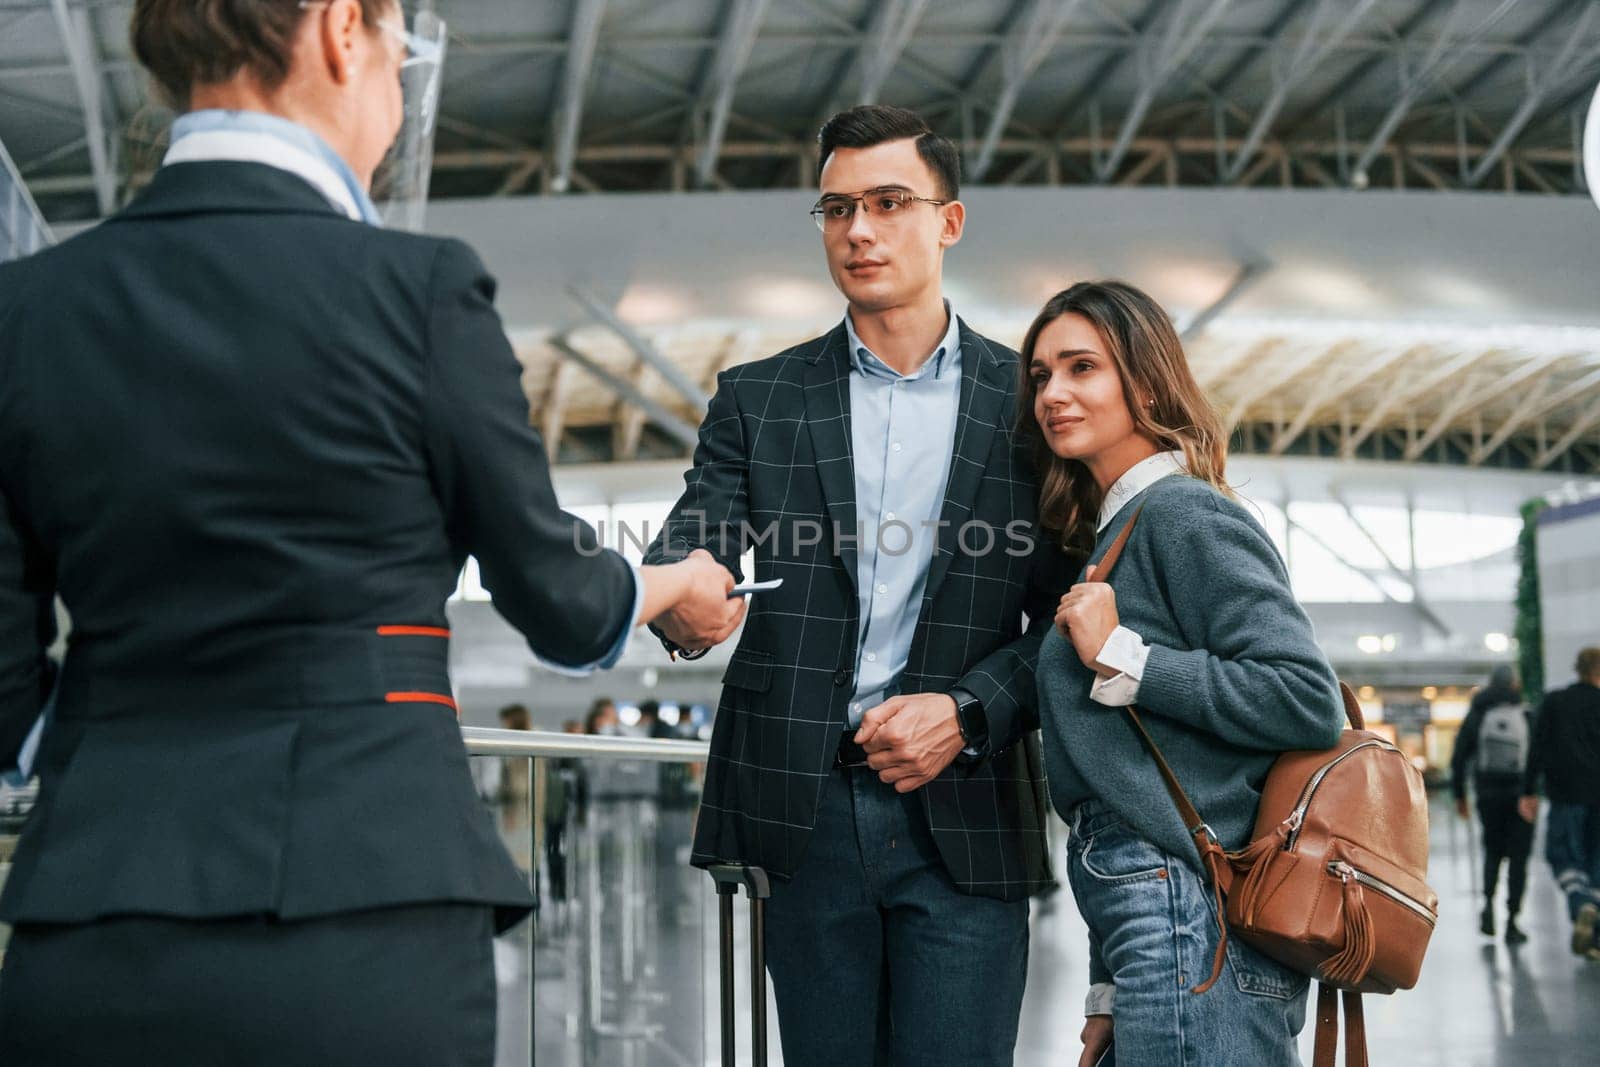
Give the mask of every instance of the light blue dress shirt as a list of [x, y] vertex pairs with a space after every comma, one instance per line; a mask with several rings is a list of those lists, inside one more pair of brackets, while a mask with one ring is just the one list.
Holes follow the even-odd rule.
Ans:
[[856, 688], [848, 709], [850, 726], [858, 725], [864, 712], [897, 692], [908, 659], [933, 554], [952, 458], [961, 390], [961, 351], [958, 320], [946, 303], [949, 326], [937, 348], [914, 374], [902, 376], [863, 345], [847, 313], [845, 321], [851, 361], [849, 381], [857, 515], [862, 531], [857, 561], [860, 624], [855, 670]]

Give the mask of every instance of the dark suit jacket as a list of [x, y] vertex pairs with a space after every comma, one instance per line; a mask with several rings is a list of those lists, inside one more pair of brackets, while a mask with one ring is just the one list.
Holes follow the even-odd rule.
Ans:
[[[683, 493], [646, 560], [674, 559], [704, 546], [738, 574], [741, 554], [753, 546], [759, 577], [785, 579], [781, 589], [753, 596], [743, 634], [724, 677], [693, 854], [694, 863], [737, 860], [788, 878], [801, 862], [843, 727], [852, 690], [858, 630], [857, 552], [846, 537], [835, 555], [834, 525], [847, 534], [857, 529], [852, 459], [846, 331], [842, 324], [828, 334], [771, 358], [734, 368], [720, 375]], [[981, 699], [989, 722], [990, 755], [975, 765], [955, 764], [920, 791], [930, 828], [950, 874], [963, 892], [1019, 900], [1049, 880], [1034, 673], [1039, 643], [1070, 580], [1062, 555], [1040, 538], [1022, 552], [1011, 535], [1034, 530], [1039, 489], [1024, 444], [1012, 434], [1018, 374], [1018, 355], [961, 325], [962, 379], [955, 440], [918, 442], [918, 447], [954, 448], [936, 547], [900, 692], [943, 692], [959, 686]], [[958, 543], [968, 522], [988, 524], [996, 543], [985, 553], [982, 532], [967, 530], [965, 552]]]
[[0, 905], [4, 920], [77, 922], [117, 913], [302, 917], [402, 903], [450, 900], [500, 905], [502, 923], [525, 911], [530, 897], [474, 794], [449, 692], [445, 607], [465, 555], [476, 555], [498, 608], [547, 659], [574, 664], [596, 660], [629, 622], [634, 583], [621, 556], [579, 550], [571, 518], [559, 512], [510, 349], [492, 306], [494, 283], [462, 243], [383, 231], [346, 220], [299, 178], [261, 165], [219, 162], [167, 166], [127, 211], [60, 247], [0, 267], [0, 767], [11, 762], [39, 707], [43, 650], [52, 638], [51, 595], [59, 593], [74, 620], [53, 728], [42, 755], [42, 790]]

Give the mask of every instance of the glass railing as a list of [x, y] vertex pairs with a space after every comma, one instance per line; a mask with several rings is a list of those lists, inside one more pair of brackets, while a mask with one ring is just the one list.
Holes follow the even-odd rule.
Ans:
[[[474, 778], [516, 863], [527, 873], [538, 904], [534, 917], [496, 942], [496, 970], [500, 995], [497, 1067], [700, 1065], [719, 1062], [717, 902], [707, 875], [688, 864], [706, 743], [462, 728], [474, 767]], [[749, 1019], [748, 984], [739, 982], [736, 1014]], [[736, 952], [745, 960], [747, 930], [736, 924]]]
[[53, 237], [3, 144], [0, 144], [0, 262], [29, 255], [53, 242]]

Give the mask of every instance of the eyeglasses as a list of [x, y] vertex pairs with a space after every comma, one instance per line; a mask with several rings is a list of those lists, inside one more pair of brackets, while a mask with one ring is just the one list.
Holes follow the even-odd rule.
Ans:
[[[419, 64], [436, 63], [441, 59], [443, 48], [440, 40], [411, 32], [404, 27], [387, 20], [381, 20], [374, 24], [400, 42], [405, 50], [405, 57], [400, 65], [402, 70]], [[332, 0], [299, 0], [298, 7], [302, 10], [328, 5]]]
[[936, 199], [918, 196], [902, 188], [882, 187], [864, 191], [859, 194], [830, 194], [822, 197], [809, 212], [819, 228], [825, 232], [837, 232], [849, 228], [853, 223], [857, 208], [885, 223], [893, 223], [902, 220], [913, 203], [918, 202], [941, 206], [951, 203], [949, 199]]

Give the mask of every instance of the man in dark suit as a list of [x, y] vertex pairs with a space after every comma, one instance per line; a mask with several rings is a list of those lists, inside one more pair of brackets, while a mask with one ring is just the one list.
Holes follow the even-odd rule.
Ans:
[[706, 555], [677, 568], [636, 570], [558, 506], [513, 355], [493, 306], [494, 283], [464, 244], [377, 229], [365, 189], [396, 127], [405, 36], [392, 1], [211, 5], [139, 0], [133, 20], [136, 51], [182, 110], [165, 165], [126, 211], [61, 246], [0, 268], [0, 770], [10, 767], [43, 702], [57, 594], [74, 625], [39, 763], [42, 788], [0, 901], [0, 918], [16, 927], [0, 977], [0, 1060], [7, 1064], [492, 1064], [496, 997], [490, 937], [526, 914], [533, 901], [473, 792], [452, 697], [445, 603], [470, 552], [499, 610], [547, 663], [579, 671], [613, 664], [630, 630], [690, 594], [733, 632], [732, 577]]
[[[964, 229], [956, 148], [911, 111], [873, 105], [838, 114], [821, 129], [821, 198], [814, 210], [832, 276], [850, 305], [845, 321], [825, 336], [720, 375], [683, 493], [647, 559], [668, 560], [704, 548], [732, 569], [754, 547], [756, 578], [783, 578], [781, 589], [755, 594], [743, 636], [723, 679], [693, 857], [697, 865], [731, 861], [760, 866], [776, 877], [766, 926], [785, 1060], [807, 1064], [998, 1064], [1011, 1062], [1025, 975], [1028, 895], [1049, 880], [1037, 751], [1034, 665], [1040, 639], [1070, 578], [1054, 549], [1033, 539], [1038, 489], [1023, 447], [1011, 432], [1018, 376], [1017, 354], [969, 330], [941, 297], [941, 263]], [[692, 652], [709, 644], [694, 618], [682, 611], [658, 623], [670, 652]]]

